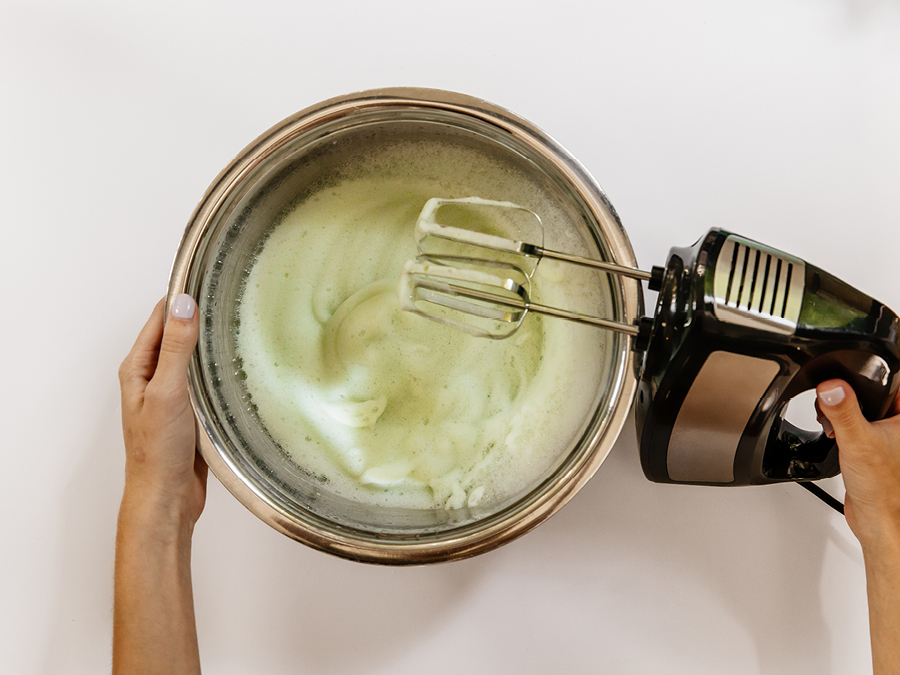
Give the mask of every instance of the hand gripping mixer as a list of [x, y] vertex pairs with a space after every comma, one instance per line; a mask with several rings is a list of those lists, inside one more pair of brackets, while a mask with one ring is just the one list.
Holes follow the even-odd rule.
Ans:
[[[642, 468], [648, 479], [656, 482], [713, 485], [745, 485], [798, 481], [839, 510], [841, 504], [807, 482], [839, 474], [837, 443], [824, 434], [798, 429], [783, 417], [791, 398], [830, 378], [844, 379], [855, 389], [864, 415], [871, 421], [885, 416], [900, 386], [900, 320], [891, 309], [804, 260], [715, 228], [689, 248], [671, 248], [665, 268], [655, 267], [649, 272], [544, 249], [542, 224], [538, 215], [518, 205], [474, 198], [429, 200], [417, 221], [416, 238], [420, 255], [405, 265], [400, 284], [401, 304], [406, 309], [481, 337], [500, 339], [511, 336], [532, 311], [630, 334], [640, 380], [635, 407]], [[531, 277], [543, 256], [648, 281], [650, 290], [659, 292], [654, 315], [627, 324], [533, 303], [529, 297]], [[484, 223], [501, 218], [518, 241], [489, 232]]]

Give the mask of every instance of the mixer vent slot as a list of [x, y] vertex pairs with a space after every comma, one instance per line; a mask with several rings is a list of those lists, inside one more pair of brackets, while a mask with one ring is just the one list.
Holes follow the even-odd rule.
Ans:
[[731, 234], [723, 245], [717, 259], [714, 282], [715, 312], [719, 320], [735, 324], [759, 327], [785, 334], [791, 334], [795, 331], [802, 301], [805, 283], [805, 265], [802, 260]]

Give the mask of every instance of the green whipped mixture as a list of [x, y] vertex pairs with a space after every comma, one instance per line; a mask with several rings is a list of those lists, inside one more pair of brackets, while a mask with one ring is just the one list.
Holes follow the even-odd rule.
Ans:
[[[568, 447], [590, 409], [600, 367], [602, 337], [594, 329], [530, 315], [513, 338], [496, 341], [477, 338], [399, 309], [397, 286], [402, 264], [417, 253], [412, 229], [424, 204], [430, 197], [464, 197], [478, 190], [534, 204], [540, 197], [527, 194], [525, 180], [498, 170], [493, 176], [485, 158], [455, 157], [445, 149], [440, 156], [456, 166], [456, 181], [438, 180], [423, 169], [400, 176], [380, 171], [361, 171], [304, 199], [272, 229], [247, 278], [241, 301], [238, 347], [247, 376], [246, 386], [268, 431], [301, 467], [328, 478], [329, 489], [364, 503], [419, 508], [456, 508], [499, 501], [534, 483]], [[590, 297], [589, 291], [567, 287], [565, 268], [554, 268], [543, 299], [565, 303], [575, 294]], [[396, 151], [409, 163], [422, 162], [422, 148]], [[539, 203], [551, 215], [553, 207]]]

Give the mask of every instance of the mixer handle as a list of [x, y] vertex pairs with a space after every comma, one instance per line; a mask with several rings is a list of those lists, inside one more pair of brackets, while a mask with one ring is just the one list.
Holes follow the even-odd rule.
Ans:
[[[773, 422], [764, 457], [764, 465], [770, 468], [782, 462], [786, 474], [838, 512], [844, 514], [844, 504], [810, 481], [835, 474], [839, 471], [837, 443], [823, 432], [812, 432], [798, 428], [783, 417], [785, 406], [782, 407]], [[800, 371], [795, 378], [820, 382], [829, 379], [842, 379], [852, 386], [857, 395], [861, 408], [869, 419], [879, 418], [892, 401], [886, 370], [883, 378], [872, 378], [871, 357], [861, 352], [851, 352], [842, 350], [824, 355]], [[864, 359], [862, 369], [858, 368], [860, 359]]]
[[[870, 420], [880, 419], [887, 414], [900, 386], [900, 374], [896, 357], [896, 315], [881, 304], [869, 299], [869, 315], [879, 319], [869, 324], [870, 330], [837, 330], [833, 327], [799, 329], [798, 333], [808, 333], [817, 340], [807, 356], [788, 382], [784, 383], [771, 425], [763, 459], [763, 470], [765, 474], [801, 481], [834, 475], [839, 471], [836, 441], [823, 434], [799, 429], [783, 418], [789, 399], [799, 393], [812, 389], [825, 380], [840, 379], [845, 381], [855, 390], [863, 415]], [[820, 287], [833, 292], [851, 290], [838, 280], [813, 267], [811, 279]]]

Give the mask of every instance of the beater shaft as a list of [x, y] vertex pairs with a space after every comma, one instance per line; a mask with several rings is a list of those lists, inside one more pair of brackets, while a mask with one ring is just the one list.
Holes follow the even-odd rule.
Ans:
[[[427, 278], [419, 277], [415, 282], [415, 286], [437, 293], [491, 303], [497, 306], [533, 312], [612, 330], [636, 337], [640, 333], [637, 325], [618, 322], [531, 302], [526, 295], [524, 298], [503, 296], [475, 288], [467, 287], [445, 281], [435, 282]], [[466, 308], [459, 304], [453, 304], [455, 309], [481, 316], [486, 316], [481, 309]], [[431, 295], [431, 302], [435, 301], [435, 297]]]

